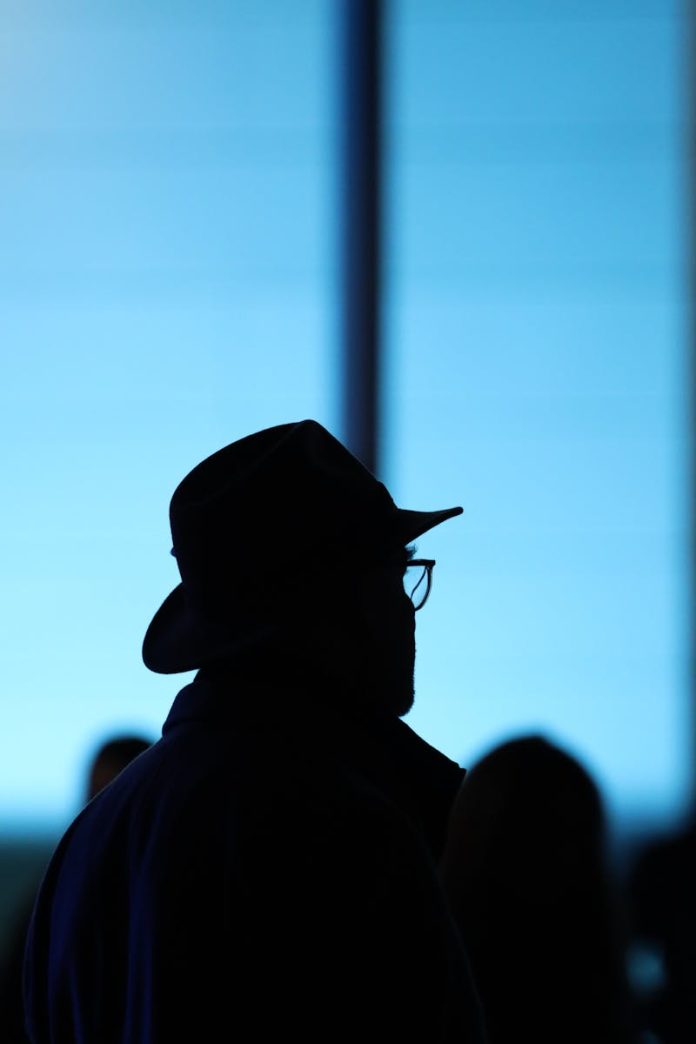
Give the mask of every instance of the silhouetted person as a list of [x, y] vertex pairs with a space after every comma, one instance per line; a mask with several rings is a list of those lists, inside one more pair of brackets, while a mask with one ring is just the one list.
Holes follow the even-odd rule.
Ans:
[[640, 853], [630, 876], [634, 941], [647, 947], [661, 966], [662, 979], [645, 999], [641, 1009], [642, 1024], [666, 1044], [692, 1044], [696, 1039], [696, 821], [692, 818], [680, 831], [649, 843]]
[[[205, 1041], [469, 1041], [479, 1039], [478, 1009], [461, 943], [436, 875], [449, 809], [462, 775], [458, 766], [428, 746], [400, 720], [413, 703], [415, 608], [428, 593], [432, 563], [409, 561], [409, 542], [462, 509], [417, 513], [397, 509], [386, 489], [319, 424], [309, 420], [258, 432], [219, 451], [196, 467], [175, 490], [170, 509], [173, 547], [182, 580], [155, 615], [144, 641], [145, 664], [163, 674], [199, 670], [175, 700], [159, 741], [89, 805], [64, 836], [49, 869], [36, 907], [27, 955], [27, 1018], [34, 1044]], [[414, 600], [404, 590], [404, 574], [413, 573]]]
[[532, 1041], [536, 1044], [612, 1044], [632, 1039], [619, 920], [605, 863], [603, 815], [597, 787], [577, 761], [539, 736], [513, 740], [496, 748], [469, 770], [452, 812], [449, 841], [442, 865], [443, 880], [468, 951], [484, 1011], [490, 1044]]
[[[25, 1044], [28, 1040], [24, 1025], [24, 1007], [22, 999], [22, 969], [27, 933], [36, 894], [32, 887], [31, 895], [16, 915], [9, 943], [6, 949], [0, 972], [0, 1041], [4, 1044]], [[85, 802], [89, 801], [110, 782], [135, 758], [150, 746], [150, 742], [142, 737], [133, 735], [119, 735], [104, 741], [93, 754], [88, 769], [85, 788]]]

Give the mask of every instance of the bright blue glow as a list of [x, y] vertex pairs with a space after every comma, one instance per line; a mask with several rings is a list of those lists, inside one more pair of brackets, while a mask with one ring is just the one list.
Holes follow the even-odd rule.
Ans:
[[410, 721], [433, 742], [465, 763], [509, 734], [539, 728], [573, 750], [595, 772], [612, 810], [628, 821], [663, 818], [677, 813], [690, 783], [687, 608], [688, 587], [686, 353], [685, 91], [681, 50], [686, 16], [677, 3], [627, 3], [523, 5], [410, 0], [397, 6], [393, 22], [390, 253], [388, 477], [404, 506], [429, 508], [462, 503], [466, 514], [420, 540], [420, 552], [438, 559], [432, 599], [418, 621], [417, 704]]
[[331, 9], [325, 1], [202, 3], [190, 4], [29, 4], [3, 12], [3, 89], [0, 95], [0, 340], [2, 348], [0, 427], [4, 448], [1, 582], [4, 715], [0, 754], [0, 821], [7, 827], [61, 826], [81, 803], [87, 757], [107, 733], [133, 728], [156, 737], [181, 679], [154, 677], [140, 663], [140, 644], [149, 619], [178, 578], [168, 532], [168, 503], [176, 483], [202, 457], [238, 437], [271, 424], [312, 416], [333, 427], [333, 260], [331, 236], [333, 169]]
[[[550, 0], [400, 0], [391, 4], [388, 254], [386, 478], [400, 504], [421, 509], [463, 503], [466, 513], [420, 540], [421, 553], [438, 558], [431, 601], [418, 618], [417, 703], [410, 720], [426, 738], [465, 763], [510, 732], [541, 727], [580, 754], [597, 774], [613, 809], [630, 819], [664, 817], [676, 811], [689, 781], [686, 403], [684, 81], [681, 70], [685, 15], [674, 0], [584, 0], [560, 5]], [[228, 441], [269, 424], [311, 415], [335, 429], [334, 5], [326, 0], [214, 0], [82, 5], [31, 0], [3, 8], [0, 108], [0, 428], [5, 451], [1, 573], [5, 711], [0, 751], [0, 826], [60, 827], [81, 802], [86, 757], [107, 732], [135, 728], [156, 736], [182, 678], [157, 678], [142, 667], [139, 644], [154, 609], [178, 579], [169, 544], [167, 509], [172, 489], [192, 464]]]

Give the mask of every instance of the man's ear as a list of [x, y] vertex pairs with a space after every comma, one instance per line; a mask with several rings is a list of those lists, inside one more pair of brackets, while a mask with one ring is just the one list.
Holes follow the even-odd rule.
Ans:
[[374, 667], [374, 639], [366, 622], [358, 612], [345, 612], [340, 608], [335, 611], [319, 607], [319, 611], [311, 613], [308, 618], [294, 625], [299, 644], [329, 673], [343, 672], [357, 690], [363, 681], [370, 677]]

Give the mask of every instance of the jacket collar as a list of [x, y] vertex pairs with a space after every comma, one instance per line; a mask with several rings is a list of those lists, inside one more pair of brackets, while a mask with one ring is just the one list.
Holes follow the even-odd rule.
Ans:
[[286, 659], [280, 667], [269, 668], [268, 659], [227, 664], [224, 671], [202, 671], [178, 694], [163, 727], [163, 736], [192, 722], [214, 722], [218, 728], [283, 732], [289, 744], [298, 747], [320, 748], [326, 758], [359, 773], [403, 811], [422, 832], [434, 858], [438, 859], [444, 845], [450, 808], [465, 771], [415, 733], [403, 720], [395, 717], [345, 711], [345, 704], [337, 709], [331, 679], [312, 677], [306, 667]]

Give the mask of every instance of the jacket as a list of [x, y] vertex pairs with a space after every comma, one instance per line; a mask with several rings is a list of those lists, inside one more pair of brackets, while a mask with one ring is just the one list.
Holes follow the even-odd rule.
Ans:
[[295, 664], [284, 663], [281, 671], [260, 658], [217, 674], [203, 671], [177, 696], [158, 742], [134, 762], [80, 813], [59, 843], [39, 892], [29, 936], [25, 967], [25, 1002], [28, 1032], [34, 1044], [169, 1044], [180, 1041], [380, 1041], [467, 1042], [480, 1040], [480, 1014], [463, 947], [438, 882], [435, 863], [443, 845], [449, 807], [463, 775], [462, 769], [421, 740], [403, 721], [353, 713], [337, 706], [325, 684]]

